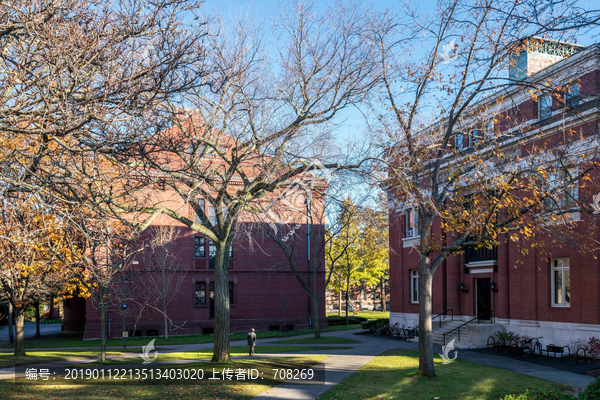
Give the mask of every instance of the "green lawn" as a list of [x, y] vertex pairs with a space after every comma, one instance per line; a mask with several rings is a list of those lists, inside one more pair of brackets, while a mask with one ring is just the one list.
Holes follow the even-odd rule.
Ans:
[[328, 357], [319, 355], [279, 358], [242, 360], [225, 364], [208, 363], [208, 362], [177, 365], [176, 368], [203, 368], [207, 370], [227, 368], [233, 369], [242, 368], [246, 369], [255, 368], [264, 376], [264, 380], [247, 381], [225, 384], [219, 380], [211, 381], [205, 379], [199, 383], [177, 382], [153, 384], [143, 381], [125, 381], [121, 382], [109, 381], [94, 384], [84, 383], [65, 385], [44, 385], [37, 383], [28, 384], [20, 379], [17, 385], [10, 382], [0, 381], [0, 399], [30, 400], [37, 399], [77, 400], [82, 399], [110, 400], [153, 399], [223, 399], [235, 400], [250, 399], [276, 385], [280, 383], [280, 380], [272, 380], [273, 368], [305, 368], [322, 361]]
[[[387, 312], [375, 311], [363, 311], [365, 312], [360, 312], [359, 311], [358, 316], [363, 317], [368, 319], [372, 319], [389, 318], [389, 311]], [[334, 313], [327, 313], [327, 316], [338, 316], [337, 312], [332, 312]], [[341, 316], [345, 316], [345, 311], [342, 311], [342, 312]], [[348, 315], [353, 316], [354, 314], [350, 312]], [[330, 329], [332, 328], [334, 327], [330, 327]]]
[[[72, 335], [61, 336], [48, 338], [32, 339], [26, 338], [25, 343], [26, 349], [38, 349], [68, 347], [81, 347], [98, 348], [100, 345], [100, 340], [82, 340], [78, 338], [73, 338]], [[162, 337], [156, 337], [155, 346], [164, 345], [195, 344], [208, 343], [212, 343], [214, 339], [214, 335], [199, 335], [172, 336], [167, 340]], [[275, 331], [257, 332], [257, 339], [274, 338], [282, 338], [310, 334], [314, 334], [314, 330], [295, 330], [286, 332]], [[127, 339], [127, 346], [142, 346], [147, 344], [153, 338], [141, 337]], [[326, 332], [361, 328], [360, 325], [340, 326], [333, 326], [321, 332]], [[233, 333], [230, 338], [231, 341], [242, 340], [246, 340], [248, 333]], [[107, 346], [122, 346], [123, 342], [122, 338], [107, 339]], [[2, 345], [3, 349], [12, 347], [7, 341]]]
[[334, 337], [321, 337], [317, 339], [313, 337], [311, 338], [304, 338], [288, 339], [276, 341], [271, 343], [284, 344], [347, 344], [362, 343], [359, 341], [350, 339]]
[[[317, 347], [305, 346], [256, 346], [255, 351], [256, 355], [274, 353], [280, 353], [300, 351], [317, 351], [341, 349], [348, 349], [352, 347], [334, 346], [321, 346]], [[158, 362], [185, 360], [192, 360], [204, 358], [211, 358], [213, 353], [212, 349], [208, 349], [197, 351], [165, 353], [161, 353], [158, 349], [159, 354], [156, 360]], [[107, 360], [106, 364], [133, 364], [143, 361], [137, 356], [133, 358], [118, 358]], [[230, 347], [230, 356], [248, 356], [249, 346]], [[96, 362], [81, 364], [82, 365], [104, 365], [98, 361]]]
[[396, 399], [409, 400], [450, 399], [495, 400], [507, 394], [523, 392], [527, 389], [544, 389], [555, 388], [561, 390], [573, 390], [574, 388], [542, 379], [509, 371], [458, 360], [449, 365], [442, 365], [442, 360], [435, 356], [437, 378], [425, 378], [418, 376], [418, 351], [392, 350], [377, 357], [339, 385], [325, 393], [319, 400], [363, 400]]
[[[16, 357], [12, 354], [0, 353], [0, 368], [10, 367], [14, 365], [22, 366], [27, 365], [42, 364], [52, 362], [75, 360], [74, 365], [100, 365], [100, 361], [77, 363], [76, 358], [94, 358], [99, 359], [99, 351], [77, 350], [47, 351], [31, 351], [25, 356], [20, 356]], [[350, 347], [332, 346], [321, 346], [317, 347], [305, 346], [256, 346], [255, 350], [257, 354], [276, 353], [281, 353], [299, 351], [318, 351], [338, 349], [347, 349]], [[206, 349], [198, 351], [182, 352], [162, 353], [158, 347], [158, 357], [155, 361], [192, 360], [211, 357], [213, 353], [212, 349]], [[107, 352], [107, 356], [112, 358], [107, 360], [106, 364], [133, 364], [141, 362], [141, 358], [136, 354], [131, 358], [132, 353], [114, 352]], [[230, 348], [230, 356], [243, 356], [248, 355], [249, 346], [240, 346]]]
[[[41, 363], [52, 362], [65, 361], [78, 358], [99, 357], [99, 351], [97, 350], [92, 351], [86, 350], [53, 351], [32, 351], [24, 356], [15, 356], [11, 353], [0, 353], [0, 368], [24, 365], [41, 364]], [[126, 354], [119, 352], [107, 352], [107, 356], [116, 356]]]

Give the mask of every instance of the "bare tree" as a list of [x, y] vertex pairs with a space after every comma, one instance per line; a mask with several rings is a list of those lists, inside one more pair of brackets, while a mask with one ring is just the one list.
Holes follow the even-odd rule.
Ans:
[[[116, 213], [135, 211], [147, 213], [149, 219], [140, 222], [139, 229], [145, 229], [160, 212], [205, 236], [215, 245], [215, 341], [213, 361], [229, 361], [229, 339], [228, 252], [242, 214], [256, 212], [254, 203], [281, 190], [298, 175], [316, 168], [312, 161], [327, 144], [327, 131], [323, 128], [341, 110], [362, 100], [374, 83], [375, 67], [370, 61], [372, 50], [363, 39], [364, 10], [357, 6], [340, 6], [321, 14], [316, 13], [312, 4], [295, 4], [282, 9], [280, 18], [274, 25], [274, 36], [277, 52], [268, 54], [264, 30], [249, 20], [235, 21], [220, 28], [220, 34], [212, 38], [209, 52], [198, 68], [208, 72], [198, 87], [188, 91], [177, 101], [165, 102], [161, 113], [148, 122], [153, 126], [119, 131], [124, 145], [122, 152], [106, 151], [105, 155], [119, 171], [128, 169], [129, 194], [167, 189], [179, 197], [186, 208], [174, 208], [161, 203], [143, 203], [133, 197], [130, 202], [116, 201], [107, 195], [101, 200]], [[344, 168], [348, 166], [324, 162], [324, 168]], [[163, 129], [164, 118], [172, 125], [169, 129]]]
[[176, 248], [179, 237], [176, 226], [154, 226], [149, 228], [151, 236], [143, 257], [143, 275], [141, 279], [145, 291], [152, 293], [154, 298], [158, 300], [158, 306], [163, 316], [165, 334], [165, 338], [168, 339], [171, 324], [168, 315], [168, 309], [169, 305], [177, 294], [184, 281], [185, 275], [183, 265], [177, 258]]
[[101, 347], [101, 362], [106, 361], [106, 309], [114, 302], [120, 310], [122, 305], [118, 290], [120, 282], [115, 277], [125, 276], [130, 269], [135, 256], [141, 251], [138, 245], [138, 232], [127, 224], [123, 224], [118, 220], [96, 212], [94, 208], [79, 205], [72, 207], [61, 215], [68, 224], [70, 234], [66, 236], [71, 259], [70, 265], [80, 284], [90, 296], [93, 307], [97, 309], [100, 317]]
[[[568, 204], [573, 204], [572, 188], [594, 167], [595, 147], [583, 133], [563, 125], [564, 142], [559, 147], [546, 138], [535, 141], [524, 156], [519, 150], [531, 137], [544, 138], [544, 129], [534, 125], [521, 125], [524, 120], [506, 110], [519, 105], [518, 94], [530, 93], [532, 98], [552, 91], [554, 83], [505, 73], [508, 66], [516, 67], [517, 55], [536, 43], [532, 36], [564, 38], [565, 32], [576, 33], [579, 28], [589, 28], [597, 24], [599, 11], [579, 9], [575, 2], [553, 1], [493, 1], [475, 2], [452, 0], [439, 2], [435, 13], [423, 15], [408, 8], [403, 18], [383, 13], [373, 23], [372, 37], [378, 44], [380, 53], [377, 59], [383, 69], [382, 97], [389, 113], [381, 113], [380, 127], [374, 137], [374, 143], [382, 145], [380, 177], [389, 194], [393, 210], [413, 213], [419, 241], [419, 349], [420, 355], [419, 374], [426, 376], [435, 376], [432, 345], [432, 281], [436, 270], [449, 255], [462, 252], [471, 247], [491, 247], [504, 238], [531, 238], [539, 228], [549, 228], [549, 221], [570, 224]], [[431, 233], [435, 218], [441, 221], [442, 231], [455, 233], [448, 242]], [[550, 202], [560, 206], [557, 212], [543, 212]], [[575, 45], [570, 45], [572, 53], [578, 50]], [[573, 157], [578, 151], [582, 158]], [[561, 171], [572, 171], [564, 176]]]

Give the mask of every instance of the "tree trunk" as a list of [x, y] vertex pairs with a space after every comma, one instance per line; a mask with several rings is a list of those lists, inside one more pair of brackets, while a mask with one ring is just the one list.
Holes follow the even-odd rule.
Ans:
[[229, 292], [229, 271], [227, 251], [227, 246], [215, 243], [216, 247], [215, 264], [215, 273], [214, 271], [215, 281], [214, 285], [215, 291], [215, 307], [214, 330], [214, 346], [212, 362], [230, 362], [230, 315]]
[[163, 294], [162, 292], [163, 299], [162, 297], [163, 303], [163, 312], [164, 326], [165, 338], [167, 341], [169, 337], [168, 330], [167, 307], [167, 303], [168, 303], [167, 299], [168, 293], [167, 291], [166, 272], [164, 268], [163, 267], [162, 274], [162, 288]]
[[15, 346], [14, 355], [21, 356], [25, 356], [24, 337], [24, 313], [25, 307], [14, 307], [15, 329]]
[[345, 314], [346, 318], [346, 325], [349, 325], [348, 313], [349, 311], [349, 278], [347, 279], [346, 290], [346, 310]]
[[8, 326], [9, 340], [12, 345], [14, 342], [14, 333], [13, 329], [14, 321], [14, 309], [13, 305], [9, 301], [8, 314], [7, 318]]
[[419, 273], [419, 373], [421, 376], [434, 377], [436, 376], [433, 358], [432, 339], [432, 288], [433, 274], [430, 268], [430, 256], [422, 253], [420, 258]]
[[385, 284], [385, 280], [383, 277], [380, 282], [380, 290], [381, 300], [382, 312], [386, 312], [387, 311], [386, 306], [386, 297]]
[[316, 339], [320, 338], [320, 327], [319, 304], [319, 299], [317, 295], [317, 288], [318, 268], [313, 268], [314, 274], [313, 272], [312, 288], [311, 299], [312, 297], [313, 313], [314, 336]]
[[41, 337], [40, 326], [40, 315], [39, 308], [40, 304], [39, 301], [35, 301], [37, 302], [34, 302], [35, 312], [36, 330], [35, 337]]
[[106, 316], [104, 289], [102, 285], [100, 285], [99, 290], [99, 301], [98, 308], [100, 316], [101, 341], [101, 363], [106, 361]]
[[54, 296], [50, 296], [49, 313], [49, 319], [54, 319]]
[[339, 283], [339, 291], [338, 296], [339, 300], [338, 305], [338, 316], [341, 316], [342, 300], [342, 283], [340, 278]]

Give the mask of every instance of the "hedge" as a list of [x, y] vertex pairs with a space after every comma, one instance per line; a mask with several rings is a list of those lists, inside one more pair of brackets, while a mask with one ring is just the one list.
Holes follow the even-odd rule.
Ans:
[[[346, 325], [346, 317], [344, 316], [328, 316], [327, 318], [328, 324], [329, 326], [333, 326]], [[359, 324], [363, 323], [363, 322], [367, 321], [367, 318], [363, 317], [353, 316], [348, 315], [348, 321], [350, 325]]]
[[371, 320], [364, 322], [361, 323], [361, 328], [365, 330], [368, 330], [372, 327], [370, 326], [376, 325], [380, 323], [384, 323], [389, 325], [389, 318], [383, 318], [379, 319]]

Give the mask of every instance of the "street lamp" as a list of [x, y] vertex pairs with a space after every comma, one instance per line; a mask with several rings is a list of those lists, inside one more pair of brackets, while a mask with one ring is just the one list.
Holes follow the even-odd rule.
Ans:
[[126, 318], [125, 314], [126, 310], [126, 304], [123, 304], [123, 349], [125, 352], [126, 348], [126, 341], [128, 334], [126, 327]]
[[311, 263], [310, 246], [311, 224], [311, 209], [310, 192], [307, 196], [305, 203], [307, 208], [307, 284], [309, 289], [308, 298], [308, 315], [309, 329], [312, 329], [311, 311], [310, 284], [311, 272], [311, 268], [310, 261]]

